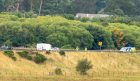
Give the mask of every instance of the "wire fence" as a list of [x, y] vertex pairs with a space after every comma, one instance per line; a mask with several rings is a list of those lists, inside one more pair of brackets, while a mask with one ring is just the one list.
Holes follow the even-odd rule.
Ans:
[[[40, 74], [41, 73], [33, 73], [25, 72], [21, 73], [7, 72], [6, 74], [6, 72], [0, 75], [0, 81], [6, 81], [4, 80], [10, 81], [14, 81], [14, 80], [16, 81], [16, 79], [23, 81], [27, 81], [27, 79], [32, 79], [36, 80], [41, 79], [44, 81], [46, 80], [44, 79], [50, 78], [59, 77], [58, 75], [46, 73], [45, 72]], [[132, 78], [130, 79], [134, 78], [138, 78], [136, 79], [140, 80], [140, 72], [110, 72], [106, 73], [93, 73], [89, 75], [86, 75], [87, 78], [92, 79], [96, 79], [100, 80], [108, 78], [109, 81], [109, 79], [113, 79], [116, 81], [122, 81], [122, 79], [127, 77], [127, 79]], [[84, 76], [78, 74], [72, 73], [68, 74], [66, 73], [62, 73], [64, 74], [59, 76], [61, 76], [62, 79], [62, 77], [66, 78], [70, 78], [72, 77], [76, 79], [77, 78], [81, 78], [81, 79], [83, 78], [84, 80]], [[119, 80], [115, 80], [116, 79], [121, 79]]]

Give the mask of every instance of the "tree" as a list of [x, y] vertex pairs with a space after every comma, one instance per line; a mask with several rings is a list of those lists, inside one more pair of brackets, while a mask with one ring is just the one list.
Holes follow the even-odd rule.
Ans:
[[124, 12], [125, 15], [130, 15], [131, 16], [140, 14], [138, 11], [139, 7], [138, 9], [138, 4], [140, 4], [140, 1], [138, 0], [126, 0], [128, 1], [124, 0], [119, 1], [121, 0], [106, 0], [106, 4], [107, 4], [105, 8], [105, 12], [108, 12], [112, 14], [116, 14], [113, 12], [117, 9], [119, 9], [119, 11]]
[[0, 0], [0, 11], [1, 13], [4, 9], [4, 1], [2, 0]]
[[113, 33], [112, 38], [114, 42], [115, 47], [118, 49], [120, 49], [120, 48], [125, 46], [125, 42], [126, 43], [124, 38], [124, 34], [121, 30], [117, 29], [115, 29], [111, 32]]
[[92, 49], [99, 49], [98, 42], [101, 41], [103, 42], [103, 44], [102, 48], [105, 49], [110, 48], [114, 48], [113, 39], [112, 41], [112, 36], [111, 32], [107, 31], [103, 28], [90, 25], [86, 28], [89, 32], [90, 32], [93, 37], [94, 42], [92, 44], [93, 48], [92, 46]]
[[47, 37], [47, 42], [53, 45], [54, 46], [61, 47], [67, 44], [68, 42], [68, 38], [62, 33], [54, 33], [50, 35]]
[[78, 63], [76, 67], [76, 70], [82, 75], [86, 75], [88, 70], [92, 68], [92, 66], [91, 62], [86, 59], [85, 59], [78, 61]]
[[72, 5], [74, 13], [96, 13], [96, 4], [97, 0], [73, 0]]
[[9, 47], [13, 46], [12, 45], [12, 42], [10, 40], [6, 40], [4, 43], [4, 45], [5, 45]]
[[40, 0], [40, 2], [39, 13], [38, 15], [42, 14], [41, 13], [42, 8], [43, 0]]

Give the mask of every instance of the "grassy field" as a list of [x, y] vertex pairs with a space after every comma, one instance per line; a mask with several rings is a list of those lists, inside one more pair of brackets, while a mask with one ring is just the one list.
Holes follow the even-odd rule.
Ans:
[[[101, 52], [66, 52], [66, 56], [61, 56], [56, 52], [54, 52], [50, 55], [46, 55], [46, 54], [42, 52], [42, 54], [46, 56], [48, 59], [45, 63], [41, 64], [37, 64], [31, 61], [29, 61], [18, 56], [15, 51], [15, 56], [17, 57], [17, 61], [14, 61], [12, 60], [8, 57], [4, 55], [3, 56], [3, 52], [0, 52], [0, 81], [140, 81], [140, 54], [129, 54], [125, 53]], [[83, 59], [86, 58], [92, 62], [93, 66], [93, 68], [92, 69], [88, 71], [88, 75], [84, 76], [79, 75], [76, 71], [75, 68], [78, 61], [79, 60]], [[57, 67], [61, 68], [63, 72], [63, 75], [59, 76], [55, 75], [54, 71]]]

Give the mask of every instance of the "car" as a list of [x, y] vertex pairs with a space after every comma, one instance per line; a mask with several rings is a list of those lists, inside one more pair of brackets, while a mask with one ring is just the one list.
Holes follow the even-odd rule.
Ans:
[[12, 50], [13, 48], [9, 46], [1, 46], [0, 49], [5, 50]]
[[61, 50], [57, 47], [54, 47], [50, 50], [54, 51], [58, 51]]
[[122, 47], [120, 50], [120, 52], [136, 52], [136, 48], [134, 47]]

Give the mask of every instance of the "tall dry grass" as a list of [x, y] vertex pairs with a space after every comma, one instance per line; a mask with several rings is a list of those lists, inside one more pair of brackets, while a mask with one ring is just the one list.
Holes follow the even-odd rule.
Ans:
[[53, 75], [54, 75], [54, 69], [58, 67], [62, 69], [64, 75], [67, 76], [81, 76], [76, 72], [75, 68], [77, 64], [78, 60], [80, 60], [86, 58], [90, 61], [92, 62], [93, 68], [88, 72], [89, 76], [95, 75], [93, 76], [99, 76], [99, 73], [120, 73], [140, 73], [140, 55], [132, 54], [132, 55], [124, 53], [119, 54], [121, 53], [105, 52], [106, 53], [102, 52], [66, 52], [66, 56], [60, 56], [59, 53], [53, 51], [51, 55], [46, 55], [45, 53], [41, 52], [44, 55], [49, 59], [44, 63], [42, 64], [37, 64], [32, 61], [29, 61], [20, 57], [15, 53], [17, 60], [16, 62], [12, 60], [8, 57], [4, 55], [3, 56], [3, 52], [0, 52], [0, 76], [4, 77], [6, 76], [11, 77], [15, 76], [19, 77], [27, 76], [34, 77], [39, 76], [37, 77], [42, 77], [46, 76], [47, 77]]

